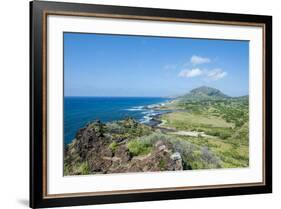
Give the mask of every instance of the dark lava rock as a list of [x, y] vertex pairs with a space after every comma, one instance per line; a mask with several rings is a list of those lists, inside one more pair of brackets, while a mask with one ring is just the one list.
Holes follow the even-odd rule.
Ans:
[[[123, 141], [119, 142], [109, 137], [104, 134], [104, 125], [99, 122], [94, 122], [96, 123], [89, 124], [84, 128], [79, 130], [74, 140], [66, 147], [64, 157], [65, 155], [64, 162], [65, 175], [104, 173], [115, 173], [138, 172], [163, 171], [183, 170], [182, 161], [180, 154], [172, 152], [172, 145], [166, 142], [160, 140], [154, 143], [149, 154], [141, 156], [132, 156], [127, 146]], [[130, 121], [125, 124], [127, 126], [135, 126], [135, 122]], [[113, 148], [109, 146], [113, 142], [117, 144]]]

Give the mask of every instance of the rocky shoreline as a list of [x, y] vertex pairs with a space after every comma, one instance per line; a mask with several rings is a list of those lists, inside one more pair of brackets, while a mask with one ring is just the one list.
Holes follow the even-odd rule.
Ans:
[[152, 118], [146, 123], [144, 123], [154, 128], [159, 127], [163, 122], [160, 117], [166, 114], [172, 113], [173, 112], [177, 110], [167, 108], [167, 105], [173, 102], [173, 101], [169, 100], [168, 102], [157, 104], [155, 104], [147, 106], [147, 108], [152, 110], [159, 111], [163, 111], [158, 113], [150, 117]]

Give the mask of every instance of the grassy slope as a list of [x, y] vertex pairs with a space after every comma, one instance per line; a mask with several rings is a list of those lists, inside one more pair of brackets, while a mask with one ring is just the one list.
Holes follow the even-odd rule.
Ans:
[[201, 137], [177, 136], [200, 147], [206, 146], [222, 161], [222, 167], [228, 168], [239, 167], [247, 167], [249, 163], [248, 128], [248, 104], [244, 98], [240, 100], [217, 101], [207, 102], [195, 102], [178, 103], [178, 105], [181, 109], [185, 109], [186, 111], [173, 112], [162, 116], [162, 120], [164, 121], [163, 127], [176, 128], [177, 130], [194, 131], [201, 131], [213, 136], [216, 136], [216, 138]]
[[221, 118], [218, 117], [205, 114], [196, 114], [188, 112], [181, 111], [179, 112], [175, 112], [167, 114], [162, 117], [166, 122], [165, 126], [169, 126], [174, 127], [180, 130], [187, 129], [191, 130], [195, 128], [214, 127], [223, 128], [227, 128], [232, 127], [232, 124], [227, 122]]

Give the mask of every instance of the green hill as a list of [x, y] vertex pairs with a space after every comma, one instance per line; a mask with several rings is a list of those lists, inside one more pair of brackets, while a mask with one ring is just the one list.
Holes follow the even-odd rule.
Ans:
[[210, 100], [222, 100], [232, 98], [227, 95], [226, 95], [219, 90], [214, 88], [205, 86], [201, 86], [201, 87], [196, 88], [192, 90], [188, 93], [184, 95], [179, 97], [180, 100], [191, 100], [195, 101]]

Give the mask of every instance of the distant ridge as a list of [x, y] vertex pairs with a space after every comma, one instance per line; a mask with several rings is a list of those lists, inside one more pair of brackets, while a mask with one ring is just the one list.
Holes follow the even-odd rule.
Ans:
[[197, 101], [208, 100], [220, 100], [227, 99], [231, 98], [231, 97], [223, 93], [219, 90], [218, 89], [206, 86], [203, 86], [193, 89], [188, 93], [184, 95], [179, 97], [179, 99], [184, 100], [193, 100]]

